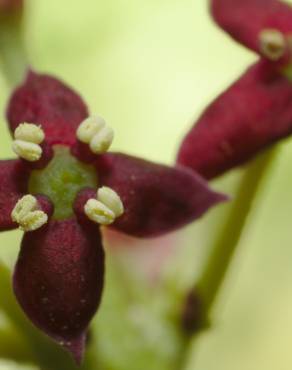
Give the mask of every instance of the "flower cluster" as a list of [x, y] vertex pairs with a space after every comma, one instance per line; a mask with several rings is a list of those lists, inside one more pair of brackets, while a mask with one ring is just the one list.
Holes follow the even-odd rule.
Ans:
[[204, 180], [192, 171], [181, 166], [169, 167], [119, 153], [107, 153], [114, 137], [113, 131], [100, 116], [91, 117], [82, 99], [71, 89], [55, 78], [30, 71], [23, 84], [14, 91], [9, 102], [7, 117], [13, 138], [12, 148], [20, 159], [0, 161], [0, 230], [7, 230], [19, 227], [25, 232], [14, 274], [13, 283], [15, 294], [22, 308], [35, 325], [73, 354], [77, 362], [81, 361], [89, 322], [99, 306], [103, 287], [104, 265], [104, 255], [100, 226], [108, 226], [121, 232], [138, 237], [153, 237], [175, 230], [200, 217], [211, 207], [225, 200], [225, 196], [212, 191]]
[[182, 144], [178, 156], [178, 163], [189, 167], [198, 172], [206, 178], [211, 179], [236, 166], [244, 163], [266, 147], [292, 133], [292, 86], [290, 73], [292, 46], [292, 8], [288, 4], [275, 0], [211, 0], [211, 11], [217, 23], [236, 40], [259, 54], [260, 60], [248, 69], [245, 74], [214, 101], [204, 112], [187, 135]]
[[[292, 8], [285, 3], [275, 0], [211, 0], [211, 11], [217, 23], [236, 40], [258, 53], [260, 59], [246, 73], [208, 107], [185, 138], [179, 151], [177, 167], [169, 167], [120, 153], [107, 153], [114, 138], [114, 130], [100, 116], [90, 116], [87, 107], [78, 94], [57, 79], [30, 71], [23, 84], [13, 92], [7, 110], [7, 118], [13, 139], [12, 148], [19, 159], [0, 161], [0, 231], [21, 228], [24, 232], [20, 253], [14, 272], [13, 285], [17, 299], [29, 319], [41, 330], [72, 353], [78, 364], [82, 359], [88, 326], [100, 303], [103, 288], [104, 260], [101, 226], [107, 226], [123, 233], [142, 238], [158, 236], [175, 230], [201, 217], [208, 209], [225, 200], [225, 196], [212, 191], [200, 176], [211, 179], [236, 166], [244, 163], [268, 146], [292, 132], [292, 88], [290, 72], [292, 52]], [[0, 1], [0, 16], [8, 11], [7, 4], [15, 10], [21, 9], [22, 1]]]

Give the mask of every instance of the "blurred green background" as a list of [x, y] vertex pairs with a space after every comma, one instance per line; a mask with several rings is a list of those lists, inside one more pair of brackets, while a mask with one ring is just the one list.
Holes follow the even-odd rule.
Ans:
[[[92, 113], [98, 113], [105, 117], [115, 130], [116, 136], [113, 148], [153, 160], [169, 164], [173, 163], [179, 143], [191, 123], [208, 103], [256, 59], [254, 55], [232, 41], [210, 19], [207, 9], [207, 0], [105, 0], [32, 0], [27, 2], [27, 26], [26, 41], [33, 66], [41, 71], [59, 76], [79, 91], [88, 103]], [[290, 348], [292, 340], [292, 237], [291, 233], [292, 217], [292, 144], [287, 140], [280, 146], [281, 155], [273, 171], [269, 174], [250, 217], [245, 233], [213, 315], [214, 325], [212, 330], [202, 335], [188, 362], [187, 370], [251, 370], [255, 369], [276, 370], [292, 370], [292, 352]], [[220, 222], [224, 207], [219, 210], [211, 211], [204, 220], [187, 228], [175, 236], [179, 251], [173, 251], [177, 257], [167, 265], [167, 277], [187, 285], [195, 277], [198, 265], [198, 256], [202, 255], [209, 237], [215, 236], [216, 223]], [[10, 266], [15, 260], [21, 235], [18, 231], [0, 234], [0, 258]], [[0, 130], [0, 158], [11, 157], [10, 141], [4, 118]], [[0, 76], [0, 112], [4, 112], [8, 92], [4, 78]], [[231, 189], [236, 174], [214, 183], [215, 188], [222, 190]], [[0, 334], [7, 326], [4, 317], [0, 322]], [[142, 247], [151, 250], [149, 242], [145, 242]], [[9, 366], [4, 364], [2, 368], [8, 370]]]

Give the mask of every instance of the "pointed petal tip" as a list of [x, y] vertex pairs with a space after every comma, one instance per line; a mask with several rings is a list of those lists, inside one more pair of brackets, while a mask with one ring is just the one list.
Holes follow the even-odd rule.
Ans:
[[84, 331], [81, 335], [76, 338], [69, 340], [68, 339], [64, 340], [58, 341], [59, 346], [60, 345], [68, 351], [71, 355], [78, 366], [81, 366], [83, 361], [86, 342], [86, 335]]
[[213, 192], [213, 201], [212, 205], [223, 203], [230, 202], [232, 200], [230, 196], [226, 194], [217, 192]]

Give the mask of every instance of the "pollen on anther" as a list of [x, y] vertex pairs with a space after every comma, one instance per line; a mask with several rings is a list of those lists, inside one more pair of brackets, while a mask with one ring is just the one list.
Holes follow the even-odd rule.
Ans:
[[121, 216], [124, 212], [124, 207], [121, 199], [117, 193], [112, 189], [107, 187], [103, 187], [97, 190], [97, 199], [92, 198], [87, 201], [84, 207], [84, 211], [88, 218], [92, 221], [99, 224], [104, 225], [109, 225], [113, 223], [115, 219]]
[[78, 140], [84, 143], [89, 145], [90, 150], [95, 154], [100, 154], [104, 153], [108, 150], [112, 143], [114, 136], [114, 132], [112, 128], [106, 125], [106, 123], [103, 118], [98, 116], [90, 117], [83, 121], [79, 126], [76, 133]]
[[28, 194], [19, 199], [11, 213], [11, 217], [14, 222], [18, 223], [21, 230], [26, 231], [33, 231], [38, 229], [48, 222], [48, 216], [46, 213], [39, 209], [39, 206], [37, 200], [34, 196]]
[[104, 186], [104, 187], [99, 188], [97, 194], [97, 199], [108, 207], [110, 210], [114, 212], [116, 218], [122, 215], [124, 211], [123, 203], [122, 203], [121, 199], [117, 193], [112, 189]]
[[84, 143], [89, 144], [92, 139], [102, 128], [106, 126], [106, 122], [105, 121], [102, 117], [98, 116], [91, 116], [93, 117], [89, 117], [82, 122], [79, 126], [76, 133], [77, 137], [80, 141]]
[[42, 150], [40, 146], [39, 145], [34, 143], [21, 140], [14, 140], [12, 144], [12, 148], [15, 153], [16, 154], [21, 158], [22, 158], [30, 162], [34, 162], [39, 160], [40, 159], [42, 154]]
[[44, 140], [45, 136], [44, 132], [41, 127], [34, 124], [28, 123], [23, 123], [18, 126], [14, 132], [15, 141], [16, 140], [20, 140], [37, 144], [41, 144]]
[[38, 161], [41, 157], [42, 153], [42, 149], [40, 145], [44, 140], [45, 136], [44, 132], [41, 127], [34, 124], [28, 123], [23, 123], [18, 126], [14, 132], [14, 137], [15, 139], [12, 144], [12, 149], [19, 157], [31, 162]]

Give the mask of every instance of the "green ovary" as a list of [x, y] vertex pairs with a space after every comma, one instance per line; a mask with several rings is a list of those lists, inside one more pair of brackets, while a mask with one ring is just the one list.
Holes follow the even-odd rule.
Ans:
[[98, 183], [96, 171], [92, 166], [83, 164], [70, 154], [69, 148], [61, 146], [54, 146], [54, 156], [46, 168], [32, 171], [29, 182], [29, 192], [32, 194], [42, 194], [48, 196], [53, 203], [55, 208], [53, 218], [59, 220], [65, 219], [71, 217], [73, 214], [73, 209], [72, 207], [76, 196], [80, 190], [86, 187], [97, 188]]

